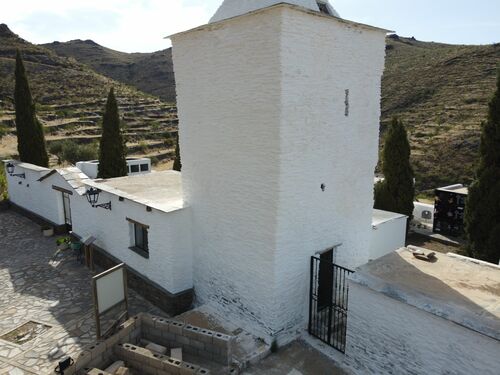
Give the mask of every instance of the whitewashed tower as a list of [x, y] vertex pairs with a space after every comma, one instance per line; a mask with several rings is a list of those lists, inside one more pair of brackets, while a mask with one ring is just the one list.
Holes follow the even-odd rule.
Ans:
[[339, 19], [329, 3], [307, 0], [280, 1], [266, 0], [225, 0], [209, 24], [172, 36], [179, 114], [183, 185], [186, 203], [191, 206], [193, 215], [194, 287], [199, 302], [216, 304], [228, 317], [239, 319], [244, 327], [267, 338], [278, 337], [281, 343], [304, 327], [307, 321], [310, 255], [341, 242], [336, 258], [338, 264], [354, 267], [368, 261], [373, 199], [373, 174], [377, 159], [381, 80], [384, 64], [386, 30]]

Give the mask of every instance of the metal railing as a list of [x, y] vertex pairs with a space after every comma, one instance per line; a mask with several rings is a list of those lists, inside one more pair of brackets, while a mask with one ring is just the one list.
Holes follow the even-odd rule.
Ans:
[[310, 291], [309, 322], [308, 330], [310, 334], [345, 354], [348, 305], [348, 290], [349, 290], [347, 278], [353, 271], [335, 264], [330, 261], [321, 259], [313, 256], [311, 258]]

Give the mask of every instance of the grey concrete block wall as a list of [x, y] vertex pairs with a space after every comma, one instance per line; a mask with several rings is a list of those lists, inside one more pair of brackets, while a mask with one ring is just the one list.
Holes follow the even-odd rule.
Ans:
[[232, 356], [235, 337], [184, 323], [179, 321], [157, 317], [147, 314], [142, 314], [142, 337], [156, 343], [170, 348], [175, 347], [180, 347], [187, 353], [207, 359], [226, 366], [232, 365]]

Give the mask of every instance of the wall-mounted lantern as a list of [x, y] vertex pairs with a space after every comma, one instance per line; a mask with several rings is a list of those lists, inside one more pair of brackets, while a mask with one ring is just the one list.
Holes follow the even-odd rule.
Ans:
[[92, 207], [97, 208], [99, 207], [104, 209], [111, 210], [111, 201], [107, 203], [99, 204], [97, 204], [99, 199], [99, 195], [101, 191], [96, 188], [92, 187], [86, 191], [86, 196], [89, 203]]
[[13, 164], [9, 162], [6, 166], [7, 172], [11, 177], [19, 177], [24, 179], [26, 178], [25, 173], [15, 174], [14, 173], [15, 168], [14, 164]]

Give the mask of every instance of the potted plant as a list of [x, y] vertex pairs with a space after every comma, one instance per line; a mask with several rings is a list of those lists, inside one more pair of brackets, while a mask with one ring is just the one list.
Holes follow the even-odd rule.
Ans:
[[57, 239], [56, 242], [58, 249], [59, 250], [64, 250], [68, 249], [71, 243], [71, 241], [70, 237], [66, 236], [67, 237], [62, 237]]
[[54, 235], [54, 231], [53, 227], [47, 226], [42, 226], [41, 231], [42, 229], [43, 236], [48, 237], [52, 237]]

